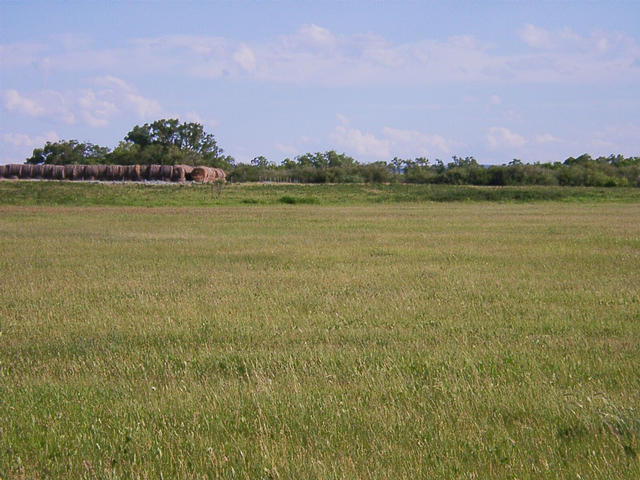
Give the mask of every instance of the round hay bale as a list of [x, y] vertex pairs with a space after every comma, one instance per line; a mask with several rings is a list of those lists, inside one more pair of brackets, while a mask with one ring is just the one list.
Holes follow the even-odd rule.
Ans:
[[217, 168], [215, 169], [216, 173], [216, 178], [217, 180], [226, 181], [226, 174], [223, 169]]
[[72, 165], [72, 177], [67, 177], [72, 180], [76, 180], [76, 181], [85, 179], [84, 178], [85, 172], [85, 166], [83, 165]]
[[56, 180], [64, 180], [65, 178], [64, 166], [62, 165], [54, 165], [53, 168], [52, 174], [52, 178]]
[[142, 181], [148, 180], [149, 170], [149, 165], [138, 165], [139, 167], [139, 176]]
[[184, 169], [185, 175], [185, 179], [186, 181], [190, 181], [192, 180], [191, 175], [192, 170], [193, 172], [194, 167], [189, 165], [182, 165], [180, 166]]
[[173, 174], [173, 166], [171, 165], [162, 165], [161, 168], [161, 179], [166, 182], [170, 182], [172, 178]]
[[125, 179], [125, 175], [126, 171], [125, 166], [121, 165], [111, 165], [112, 169], [112, 180], [115, 181], [122, 181]]
[[31, 173], [32, 177], [30, 178], [38, 179], [42, 179], [43, 177], [43, 169], [44, 165], [42, 164], [36, 164], [32, 166], [32, 170]]
[[178, 166], [174, 166], [173, 170], [172, 181], [177, 182], [184, 183], [186, 180], [186, 173], [185, 169], [183, 165], [176, 165]]
[[104, 176], [104, 180], [111, 181], [115, 180], [117, 175], [116, 169], [116, 165], [106, 165], [105, 175]]
[[24, 164], [21, 169], [20, 176], [21, 179], [31, 179], [32, 175], [33, 165], [29, 164]]
[[128, 165], [124, 167], [125, 172], [124, 173], [124, 178], [125, 180], [134, 181], [139, 181], [141, 177], [140, 174], [140, 165]]
[[83, 176], [84, 180], [94, 181], [96, 180], [100, 180], [103, 178], [102, 177], [98, 168], [98, 165], [85, 165], [83, 171]]
[[208, 181], [209, 171], [208, 167], [200, 166], [194, 168], [191, 172], [191, 178], [194, 182], [203, 183]]
[[162, 180], [161, 167], [163, 166], [159, 165], [154, 164], [150, 165], [149, 164], [148, 175], [148, 180], [153, 181], [157, 181]]
[[7, 169], [7, 165], [0, 165], [0, 179], [5, 177], [6, 175]]
[[64, 175], [65, 179], [70, 180], [74, 180], [74, 169], [75, 165], [71, 164], [67, 164], [65, 165], [64, 166]]
[[54, 178], [54, 169], [55, 165], [49, 164], [44, 164], [43, 167], [42, 177], [45, 179], [49, 179], [50, 180]]
[[19, 164], [9, 164], [7, 169], [7, 178], [12, 179], [19, 179], [21, 175], [21, 172], [23, 165]]
[[97, 173], [97, 180], [104, 180], [106, 177], [106, 165], [96, 165]]

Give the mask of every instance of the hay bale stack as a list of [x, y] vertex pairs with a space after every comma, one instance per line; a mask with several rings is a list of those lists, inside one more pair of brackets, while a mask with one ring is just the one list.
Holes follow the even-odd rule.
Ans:
[[161, 171], [161, 165], [151, 164], [153, 165], [149, 165], [147, 179], [151, 181], [157, 181], [162, 180]]
[[43, 169], [44, 165], [42, 164], [36, 164], [32, 166], [31, 173], [31, 178], [36, 179], [42, 179], [43, 177]]
[[50, 164], [46, 164], [44, 165], [43, 166], [42, 177], [45, 179], [54, 179], [54, 165]]
[[186, 179], [186, 170], [184, 165], [176, 165], [173, 169], [173, 175], [171, 180], [175, 182], [185, 183]]
[[161, 168], [160, 173], [161, 175], [161, 179], [166, 182], [170, 182], [172, 178], [173, 174], [173, 166], [171, 165], [162, 165]]
[[211, 183], [219, 181], [226, 181], [226, 176], [225, 172], [221, 169], [202, 166], [198, 166], [200, 167], [195, 167], [191, 173], [191, 179], [196, 182], [203, 183]]
[[85, 166], [83, 165], [73, 165], [72, 176], [67, 178], [71, 178], [73, 180], [82, 180], [84, 179], [85, 171]]
[[32, 175], [33, 165], [29, 164], [24, 164], [21, 169], [20, 176], [21, 179], [31, 179]]
[[64, 175], [65, 179], [70, 180], [77, 180], [76, 176], [74, 174], [75, 171], [77, 166], [72, 164], [66, 164], [68, 165], [64, 165]]
[[149, 165], [139, 165], [140, 168], [139, 173], [139, 177], [141, 181], [147, 180], [148, 179], [149, 171]]
[[125, 169], [124, 176], [125, 180], [134, 181], [139, 181], [141, 178], [141, 173], [140, 175], [141, 170], [140, 165], [128, 165], [123, 168]]
[[210, 168], [202, 166], [198, 166], [193, 169], [191, 173], [191, 177], [194, 182], [203, 183], [209, 181], [210, 173]]
[[102, 175], [98, 165], [85, 165], [83, 171], [83, 179], [91, 181], [97, 180], [101, 180], [105, 177]]
[[106, 165], [97, 165], [97, 180], [104, 180], [106, 177]]
[[22, 166], [24, 165], [18, 164], [11, 164], [6, 166], [9, 168], [7, 168], [6, 177], [10, 179], [19, 179], [21, 174]]
[[121, 165], [105, 165], [105, 170], [104, 175], [101, 177], [106, 180], [117, 181], [122, 181], [125, 176], [125, 167]]
[[63, 180], [65, 179], [65, 175], [64, 166], [62, 165], [53, 165], [52, 174], [52, 178], [56, 180]]
[[0, 179], [4, 178], [8, 169], [6, 168], [9, 166], [5, 165], [0, 165]]
[[226, 181], [226, 174], [223, 169], [218, 168], [213, 169], [216, 171], [216, 179], [220, 181]]

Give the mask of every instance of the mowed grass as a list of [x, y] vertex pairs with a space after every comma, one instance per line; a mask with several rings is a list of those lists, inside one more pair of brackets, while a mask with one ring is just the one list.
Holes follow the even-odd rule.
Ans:
[[481, 478], [640, 478], [640, 203], [546, 203], [531, 204], [473, 203], [342, 206], [295, 205], [200, 208], [122, 208], [0, 207], [0, 478], [285, 478]]

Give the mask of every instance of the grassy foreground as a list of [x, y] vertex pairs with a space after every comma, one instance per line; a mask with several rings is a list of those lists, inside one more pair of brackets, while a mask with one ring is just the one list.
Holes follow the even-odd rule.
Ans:
[[586, 202], [640, 202], [640, 188], [560, 187], [535, 186], [499, 187], [485, 187], [454, 185], [370, 184], [226, 184], [221, 190], [209, 185], [183, 184], [159, 184], [45, 181], [0, 181], [0, 205], [44, 206], [49, 205], [72, 206], [142, 206], [149, 207], [172, 206], [267, 205], [282, 204], [357, 205], [388, 203], [399, 203], [473, 201], [520, 202], [545, 201]]
[[134, 208], [0, 207], [0, 478], [387, 478], [640, 478], [640, 204], [548, 203], [531, 204], [493, 203], [413, 204], [349, 206], [255, 206], [204, 208]]

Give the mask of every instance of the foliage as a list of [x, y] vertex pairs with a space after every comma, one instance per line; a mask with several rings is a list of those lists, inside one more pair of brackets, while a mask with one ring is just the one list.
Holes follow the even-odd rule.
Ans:
[[396, 157], [389, 162], [360, 163], [351, 157], [331, 151], [304, 154], [291, 159], [286, 157], [279, 166], [263, 157], [256, 157], [250, 165], [240, 164], [231, 169], [229, 179], [236, 182], [259, 181], [305, 183], [402, 183], [494, 186], [543, 185], [611, 187], [616, 186], [640, 186], [640, 157], [626, 157], [615, 155], [594, 159], [585, 154], [575, 159], [571, 157], [564, 162], [528, 164], [516, 159], [505, 165], [482, 166], [474, 157], [452, 157], [452, 161], [446, 164], [437, 158], [432, 164], [427, 158], [403, 159]]
[[178, 119], [161, 119], [150, 124], [136, 125], [113, 150], [88, 143], [81, 143], [75, 140], [52, 142], [47, 142], [43, 148], [36, 148], [26, 163], [63, 164], [127, 164], [202, 165], [230, 170], [236, 162], [232, 157], [224, 156], [213, 135], [205, 132], [203, 126], [198, 123], [180, 123]]
[[94, 164], [105, 163], [109, 151], [107, 147], [102, 147], [89, 143], [82, 143], [75, 140], [70, 140], [66, 141], [62, 140], [57, 142], [48, 142], [41, 148], [34, 149], [31, 157], [26, 160], [26, 163], [33, 164], [55, 164], [59, 165], [66, 164]]
[[203, 126], [197, 123], [180, 123], [178, 119], [163, 119], [147, 124], [134, 126], [114, 150], [88, 143], [81, 143], [76, 140], [49, 142], [42, 148], [35, 148], [27, 163], [74, 164], [168, 164], [205, 165], [224, 169], [230, 182], [339, 183], [395, 183], [497, 186], [540, 185], [553, 186], [640, 187], [640, 156], [625, 157], [621, 155], [593, 158], [587, 154], [569, 158], [562, 162], [529, 164], [517, 159], [503, 165], [482, 165], [472, 156], [463, 157], [455, 156], [447, 164], [438, 158], [433, 162], [426, 158], [404, 159], [397, 157], [388, 162], [362, 163], [344, 153], [333, 151], [306, 153], [292, 158], [286, 158], [278, 164], [261, 155], [253, 158], [249, 164], [237, 163], [219, 147], [213, 135], [205, 132]]

